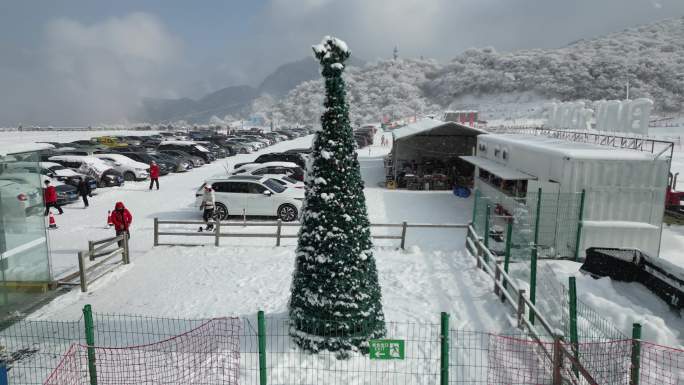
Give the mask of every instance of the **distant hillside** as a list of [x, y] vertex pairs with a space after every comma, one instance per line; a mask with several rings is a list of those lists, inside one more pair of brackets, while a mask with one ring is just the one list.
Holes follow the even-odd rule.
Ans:
[[[266, 77], [258, 88], [259, 94], [267, 94], [273, 97], [280, 97], [286, 94], [300, 84], [307, 81], [316, 79], [320, 77], [320, 66], [311, 56], [307, 58], [280, 66], [271, 74]], [[364, 63], [361, 59], [350, 58], [348, 65], [358, 67], [362, 67]]]
[[[193, 123], [206, 123], [212, 116], [223, 117], [227, 115], [240, 116], [246, 116], [253, 110], [258, 110], [271, 103], [264, 103], [264, 101], [282, 97], [301, 83], [320, 77], [319, 65], [310, 57], [298, 61], [282, 65], [264, 79], [257, 89], [244, 85], [227, 87], [209, 94], [198, 100], [186, 98], [178, 99], [148, 99], [143, 102], [143, 107], [139, 114], [138, 119], [145, 121], [160, 122], [183, 120]], [[350, 63], [357, 66], [363, 66], [363, 61], [354, 58]]]
[[[376, 121], [383, 115], [398, 117], [462, 106], [463, 101], [512, 100], [521, 97], [524, 103], [554, 99], [565, 100], [587, 99], [591, 100], [625, 98], [625, 84], [630, 83], [630, 98], [649, 97], [654, 98], [656, 111], [668, 113], [681, 112], [684, 108], [684, 17], [641, 26], [589, 40], [580, 40], [562, 48], [525, 50], [508, 53], [497, 53], [493, 48], [469, 49], [444, 65], [430, 60], [385, 60], [346, 72], [353, 121]], [[323, 89], [320, 79], [300, 84], [275, 106], [279, 119], [292, 122], [316, 122], [320, 115]]]

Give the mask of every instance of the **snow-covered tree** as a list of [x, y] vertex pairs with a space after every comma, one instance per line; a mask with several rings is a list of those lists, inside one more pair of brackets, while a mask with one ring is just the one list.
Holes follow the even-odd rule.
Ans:
[[373, 252], [362, 179], [345, 96], [345, 82], [342, 77], [345, 61], [351, 55], [344, 41], [326, 35], [321, 44], [313, 47], [315, 56], [320, 62], [325, 83], [325, 109], [321, 117], [322, 128], [314, 139], [312, 155], [307, 174], [306, 188], [289, 309], [292, 322], [291, 334], [295, 342], [305, 349], [312, 351], [326, 350], [344, 352], [355, 350], [367, 351], [367, 340], [385, 335], [384, 316], [381, 303], [381, 293]]

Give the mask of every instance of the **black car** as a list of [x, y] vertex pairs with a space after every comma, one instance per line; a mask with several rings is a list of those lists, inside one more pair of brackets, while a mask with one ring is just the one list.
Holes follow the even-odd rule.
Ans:
[[189, 154], [182, 151], [176, 150], [161, 150], [157, 152], [164, 156], [171, 157], [177, 160], [190, 163], [194, 167], [200, 167], [207, 163], [201, 158], [196, 156], [194, 156]]
[[163, 161], [156, 157], [146, 152], [122, 152], [121, 154], [131, 159], [143, 163], [150, 165], [153, 160], [159, 165], [160, 174], [161, 176], [166, 175], [171, 171], [169, 170], [173, 170], [177, 167], [171, 162], [167, 161]]
[[224, 138], [222, 137], [218, 137], [216, 138], [212, 138], [212, 143], [222, 148], [226, 151], [228, 157], [229, 156], [233, 156], [237, 154], [238, 152], [235, 147]]
[[206, 163], [210, 163], [216, 159], [211, 152], [202, 150], [201, 145], [196, 144], [189, 142], [162, 142], [158, 147], [158, 151], [165, 150], [176, 150], [185, 152], [191, 155], [197, 156], [203, 159]]
[[279, 161], [280, 162], [291, 162], [296, 164], [303, 169], [306, 167], [306, 161], [302, 155], [298, 153], [269, 153], [261, 155], [251, 162], [238, 163], [233, 166], [236, 168], [238, 168], [243, 165], [251, 163], [262, 163]]
[[275, 132], [275, 133], [286, 136], [288, 139], [289, 140], [294, 139], [298, 137], [298, 135], [288, 130], [278, 130], [273, 132]]
[[[168, 155], [167, 154], [154, 151], [152, 152], [148, 152], [149, 155], [155, 159], [156, 159], [157, 163], [162, 163], [168, 165], [169, 172], [183, 172], [188, 171], [193, 169], [194, 167], [193, 163], [184, 159]], [[173, 164], [173, 167], [169, 166]]]
[[57, 203], [60, 205], [65, 205], [73, 202], [79, 199], [78, 189], [72, 185], [64, 184], [56, 185], [55, 188], [57, 195]]

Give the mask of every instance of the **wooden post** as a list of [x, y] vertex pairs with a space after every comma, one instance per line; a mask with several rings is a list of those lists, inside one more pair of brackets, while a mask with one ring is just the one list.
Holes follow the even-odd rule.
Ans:
[[[507, 225], [506, 242], [505, 246], [504, 265], [504, 270], [508, 275], [509, 270], [509, 266], [511, 254], [512, 235], [513, 225], [513, 218], [511, 217], [508, 221]], [[507, 287], [507, 283], [505, 279], [502, 284], [505, 291]], [[504, 299], [503, 292], [502, 294], [502, 302]]]
[[563, 360], [563, 355], [560, 337], [556, 336], [554, 337], [553, 354], [553, 376], [552, 385], [562, 385], [562, 376], [561, 376]]
[[494, 287], [494, 291], [495, 295], [499, 296], [499, 295], [503, 296], [502, 292], [501, 294], [500, 292], [498, 284], [501, 278], [501, 269], [500, 264], [501, 266], [501, 261], [497, 260], [495, 264], [495, 270]]
[[525, 294], [525, 290], [519, 290], [518, 295], [518, 303], [517, 314], [518, 326], [519, 330], [524, 328], [525, 306], [525, 302], [524, 298]]
[[220, 244], [220, 234], [221, 234], [220, 230], [221, 228], [220, 219], [217, 219], [215, 222], [215, 245], [217, 248]]
[[403, 220], [402, 225], [401, 244], [401, 246], [400, 246], [402, 250], [405, 249], [405, 242], [407, 227], [407, 222]]
[[78, 258], [79, 272], [81, 291], [83, 292], [87, 292], [87, 280], [85, 266], [85, 253], [81, 251], [82, 252], [78, 252]]
[[94, 250], [94, 246], [93, 241], [88, 241], [89, 261], [93, 261], [95, 260]]
[[154, 240], [153, 244], [155, 247], [158, 246], [158, 237], [159, 239], [158, 230], [158, 219], [156, 216], [154, 219]]
[[122, 235], [123, 239], [123, 251], [122, 256], [123, 264], [128, 264], [130, 263], [129, 244], [129, 237], [128, 235], [125, 231]]
[[281, 235], [282, 221], [283, 220], [279, 219], [277, 221], [276, 241], [276, 246], [280, 246], [281, 242]]

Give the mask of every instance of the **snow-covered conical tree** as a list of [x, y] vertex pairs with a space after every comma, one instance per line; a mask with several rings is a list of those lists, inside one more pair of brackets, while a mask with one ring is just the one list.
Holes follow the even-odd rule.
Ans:
[[313, 47], [314, 55], [320, 62], [325, 83], [325, 110], [321, 118], [322, 129], [316, 134], [307, 174], [306, 191], [298, 243], [289, 310], [292, 321], [291, 334], [295, 342], [305, 349], [312, 351], [327, 350], [332, 351], [367, 350], [367, 340], [385, 335], [385, 327], [378, 276], [372, 249], [369, 223], [359, 164], [345, 96], [345, 83], [342, 77], [345, 61], [351, 54], [344, 41], [326, 35], [321, 43]]

